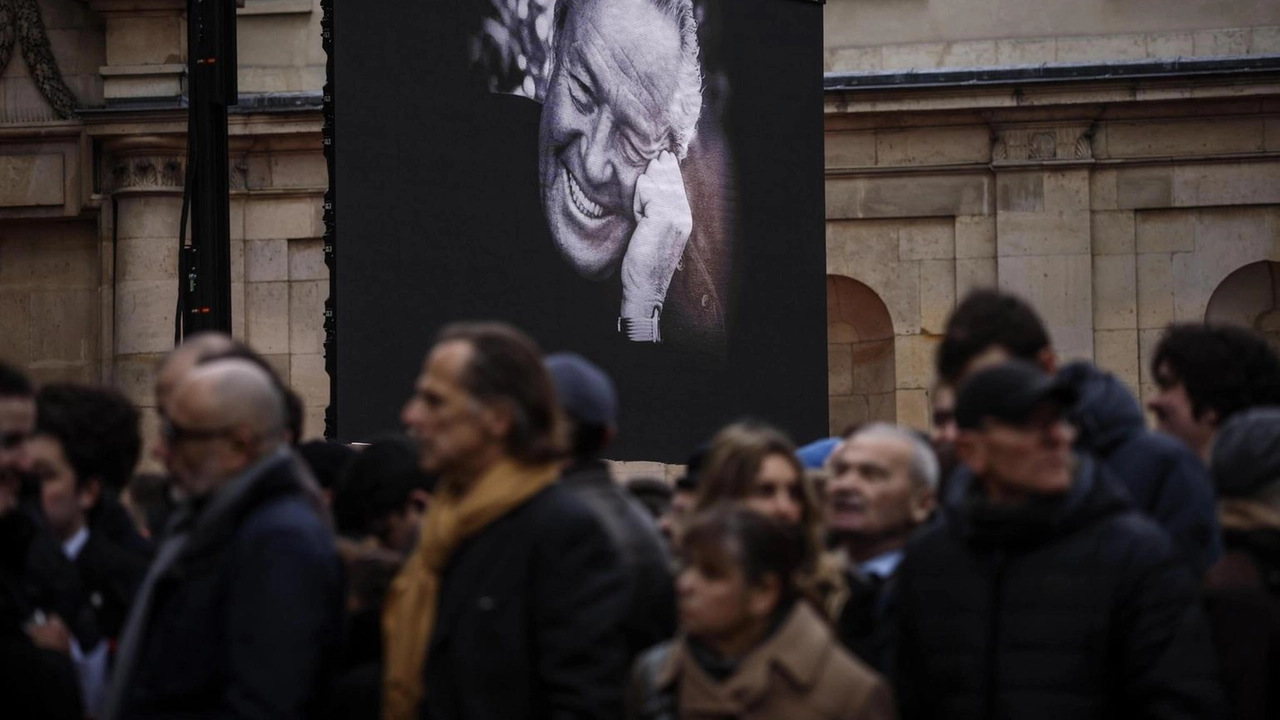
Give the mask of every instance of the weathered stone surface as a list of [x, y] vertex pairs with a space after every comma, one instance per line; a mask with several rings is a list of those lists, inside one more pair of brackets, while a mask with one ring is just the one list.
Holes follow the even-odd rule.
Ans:
[[248, 240], [244, 242], [245, 268], [245, 278], [249, 283], [260, 282], [283, 281], [290, 279], [289, 270], [289, 241], [285, 239], [272, 239], [268, 240]]
[[245, 240], [312, 238], [320, 237], [323, 233], [321, 197], [252, 199], [247, 204], [245, 214]]
[[1052, 171], [1045, 173], [1043, 186], [1045, 210], [1052, 212], [1062, 211], [1063, 212], [1085, 210], [1090, 208], [1090, 193], [1089, 170], [1074, 170]]
[[288, 353], [290, 332], [289, 327], [290, 316], [289, 307], [289, 282], [261, 282], [246, 284], [246, 340], [257, 351], [264, 354]]
[[290, 240], [288, 244], [289, 266], [289, 279], [294, 280], [328, 280], [329, 272], [324, 260], [323, 243], [322, 239], [301, 239], [299, 240]]
[[998, 253], [1001, 257], [1012, 256], [1082, 254], [1090, 254], [1090, 215], [1087, 210], [1032, 213], [1018, 212], [1001, 212], [997, 217]]
[[1118, 208], [1117, 187], [1117, 172], [1113, 169], [1102, 169], [1094, 168], [1090, 174], [1090, 197], [1089, 206], [1092, 211], [1114, 210]]
[[1205, 165], [1180, 165], [1173, 169], [1173, 205], [1179, 207], [1199, 207], [1219, 205], [1251, 205], [1280, 204], [1280, 162], [1269, 161], [1265, 162], [1246, 162]]
[[1130, 211], [1105, 211], [1101, 212], [1093, 212], [1091, 216], [1091, 244], [1094, 255], [1123, 255], [1135, 253], [1136, 243], [1135, 213]]
[[140, 238], [171, 239], [176, 244], [180, 229], [182, 199], [180, 194], [170, 195], [145, 194], [147, 195], [126, 195], [118, 198], [118, 207], [116, 216], [117, 232], [120, 238]]
[[925, 217], [990, 214], [990, 181], [987, 176], [975, 174], [909, 177], [842, 178], [827, 180], [827, 219], [913, 217]]
[[1173, 256], [1167, 252], [1137, 255], [1136, 270], [1138, 297], [1138, 328], [1143, 329], [1162, 328], [1174, 320], [1173, 305]]
[[173, 279], [163, 280], [118, 281], [115, 288], [115, 350], [117, 355], [150, 354], [165, 352], [173, 347], [174, 318], [177, 296], [177, 282]]
[[1057, 58], [1057, 41], [1051, 37], [1041, 39], [1024, 39], [996, 40], [997, 63], [1001, 65], [1028, 65], [1055, 62]]
[[861, 395], [845, 395], [843, 396], [830, 396], [828, 400], [829, 422], [829, 432], [833, 435], [840, 433], [844, 428], [856, 423], [858, 424], [867, 422], [869, 417], [868, 406], [868, 397]]
[[118, 241], [115, 257], [116, 263], [115, 269], [117, 278], [121, 280], [170, 280], [176, 283], [179, 251], [176, 239], [131, 238], [121, 237]]
[[290, 351], [294, 353], [322, 353], [324, 336], [323, 325], [324, 302], [329, 293], [329, 285], [327, 281], [295, 281], [289, 283], [289, 301], [290, 305], [289, 322], [290, 338], [289, 343]]
[[1192, 252], [1196, 249], [1195, 232], [1195, 224], [1196, 215], [1195, 211], [1172, 210], [1142, 211], [1136, 214], [1135, 223], [1137, 253], [1154, 253]]
[[945, 219], [904, 222], [899, 230], [899, 257], [900, 261], [947, 259], [955, 258], [955, 227], [953, 222]]
[[31, 309], [29, 292], [25, 289], [12, 290], [0, 288], [0, 360], [21, 366], [29, 364], [31, 356]]
[[931, 413], [927, 393], [925, 389], [914, 389], [912, 390], [899, 390], [896, 394], [896, 420], [898, 424], [919, 430], [927, 430], [930, 424]]
[[1116, 184], [1117, 208], [1124, 209], [1166, 208], [1173, 204], [1173, 168], [1165, 166], [1150, 167], [1122, 168], [1116, 171]]
[[1248, 54], [1250, 34], [1247, 29], [1225, 29], [1221, 30], [1209, 30], [1194, 32], [1193, 37], [1194, 51], [1197, 56], [1238, 56]]
[[960, 301], [971, 291], [977, 289], [996, 288], [998, 283], [997, 262], [996, 257], [958, 260], [956, 261], [956, 289], [957, 297]]
[[986, 258], [995, 256], [997, 245], [996, 220], [995, 216], [963, 216], [955, 218], [955, 255], [957, 259]]
[[64, 183], [64, 156], [60, 153], [41, 153], [16, 155], [0, 154], [0, 207], [60, 206], [65, 202]]
[[958, 126], [956, 127], [918, 128], [899, 130], [881, 130], [876, 133], [876, 164], [882, 166], [912, 166], [990, 162], [990, 130], [985, 126]]
[[1154, 59], [1161, 59], [1193, 56], [1195, 52], [1192, 32], [1172, 32], [1148, 35], [1146, 40], [1147, 56]]
[[895, 344], [892, 338], [881, 340], [866, 341], [851, 345], [852, 371], [852, 380], [851, 393], [864, 395], [890, 393], [896, 389], [896, 370], [894, 358]]
[[1133, 157], [1170, 157], [1257, 152], [1263, 150], [1264, 140], [1263, 118], [1234, 118], [1184, 119], [1165, 121], [1110, 122], [1107, 126], [1109, 155], [1116, 158]]
[[96, 233], [93, 225], [84, 223], [60, 224], [58, 234], [42, 232], [43, 226], [36, 224], [7, 224], [0, 236], [0, 287], [34, 286], [53, 287], [96, 287], [99, 280], [99, 260]]
[[1018, 212], [1037, 213], [1045, 210], [1045, 174], [1039, 170], [1001, 172], [996, 179], [998, 197], [997, 208], [1000, 213], [1013, 211]]
[[323, 406], [328, 404], [329, 400], [330, 379], [324, 368], [324, 355], [318, 354], [294, 354], [290, 356], [291, 362], [290, 383], [292, 388], [299, 393], [307, 406]]
[[900, 335], [895, 340], [895, 350], [896, 380], [898, 390], [909, 389], [926, 389], [931, 386], [934, 376], [936, 350], [941, 338], [937, 336], [916, 335], [910, 336]]
[[946, 321], [957, 303], [956, 286], [956, 265], [954, 260], [927, 260], [920, 263], [921, 321], [921, 332], [929, 334], [941, 334], [945, 329]]
[[828, 132], [825, 136], [825, 169], [872, 167], [876, 165], [876, 134], [872, 131], [856, 131], [854, 132]]
[[186, 26], [179, 12], [163, 15], [112, 15], [106, 25], [106, 63], [112, 66], [154, 65], [177, 64], [184, 62], [184, 51], [186, 35]]
[[1094, 306], [1094, 330], [1109, 330], [1130, 329], [1137, 330], [1136, 262], [1135, 255], [1096, 255], [1093, 259]]
[[1057, 39], [1057, 62], [1074, 63], [1096, 61], [1100, 59], [1115, 60], [1140, 60], [1148, 57], [1145, 37], [1139, 34], [1076, 37], [1061, 37]]
[[828, 344], [827, 349], [828, 383], [828, 394], [832, 396], [847, 395], [853, 392], [853, 374], [852, 353], [850, 345], [846, 343], [839, 344]]
[[1095, 330], [1095, 363], [1102, 368], [1113, 373], [1123, 380], [1130, 390], [1137, 396], [1140, 390], [1139, 354], [1138, 331], [1133, 329], [1125, 330]]
[[1088, 254], [1043, 256], [1003, 257], [999, 259], [999, 280], [1001, 289], [1026, 298], [1037, 310], [1048, 327], [1056, 349], [1065, 358], [1093, 358], [1092, 259]]

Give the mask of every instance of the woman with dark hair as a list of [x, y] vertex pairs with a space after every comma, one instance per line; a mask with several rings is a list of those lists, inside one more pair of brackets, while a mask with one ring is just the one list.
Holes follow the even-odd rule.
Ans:
[[802, 551], [797, 580], [802, 590], [832, 620], [847, 593], [839, 563], [823, 553], [824, 525], [822, 507], [817, 489], [798, 458], [795, 445], [782, 431], [766, 424], [755, 422], [738, 422], [725, 427], [714, 437], [699, 476], [699, 492], [695, 510], [704, 511], [722, 502], [739, 502], [777, 521], [800, 539]]
[[801, 599], [795, 579], [802, 554], [794, 536], [774, 520], [741, 506], [723, 505], [696, 517], [681, 537], [680, 549], [684, 567], [676, 580], [683, 636], [649, 650], [637, 661], [628, 698], [628, 720], [696, 720], [729, 717], [745, 720], [788, 718], [818, 718], [836, 720], [884, 720], [896, 716], [890, 691], [883, 678], [847, 653], [818, 612]]

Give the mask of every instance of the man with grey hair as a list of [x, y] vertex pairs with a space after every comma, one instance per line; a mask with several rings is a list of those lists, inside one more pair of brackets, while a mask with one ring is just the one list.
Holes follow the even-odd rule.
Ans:
[[938, 461], [926, 440], [907, 429], [879, 422], [860, 429], [838, 446], [827, 461], [829, 476], [826, 495], [828, 528], [836, 544], [848, 556], [850, 596], [838, 616], [838, 630], [847, 647], [870, 665], [884, 673], [888, 666], [893, 643], [893, 581], [910, 535], [932, 517], [939, 479]]
[[181, 376], [168, 399], [162, 428], [170, 473], [186, 498], [138, 594], [120, 643], [106, 719], [187, 716], [223, 716], [245, 718], [300, 718], [308, 715], [322, 682], [322, 674], [340, 640], [342, 621], [341, 572], [330, 533], [306, 497], [285, 439], [286, 412], [280, 390], [266, 371], [246, 359], [227, 359], [199, 365]]
[[[541, 118], [539, 168], [543, 208], [555, 246], [565, 261], [582, 277], [599, 282], [619, 274], [622, 291], [617, 330], [630, 341], [661, 342], [660, 322], [676, 272], [685, 270], [686, 247], [695, 231], [689, 193], [681, 164], [689, 153], [702, 109], [702, 77], [696, 21], [691, 0], [560, 0], [555, 9], [553, 65]], [[695, 251], [688, 272], [711, 278]], [[706, 308], [717, 293], [703, 293], [699, 304]]]

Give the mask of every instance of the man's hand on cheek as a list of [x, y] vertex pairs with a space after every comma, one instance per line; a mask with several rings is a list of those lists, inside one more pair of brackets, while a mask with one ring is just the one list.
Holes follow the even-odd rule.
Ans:
[[637, 181], [633, 205], [636, 227], [622, 263], [621, 276], [623, 290], [621, 316], [631, 318], [652, 318], [654, 308], [661, 306], [692, 229], [692, 217], [678, 161], [673, 153], [664, 150], [648, 166], [645, 172]]

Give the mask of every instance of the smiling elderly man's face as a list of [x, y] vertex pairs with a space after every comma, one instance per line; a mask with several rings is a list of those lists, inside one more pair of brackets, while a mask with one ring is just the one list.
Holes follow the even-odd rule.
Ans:
[[582, 276], [601, 280], [615, 272], [622, 260], [635, 227], [634, 199], [636, 182], [660, 151], [671, 149], [671, 128], [667, 113], [678, 87], [682, 43], [676, 21], [655, 8], [649, 0], [576, 0], [556, 41], [556, 63], [543, 109], [540, 138], [540, 172], [544, 210], [558, 251]]

